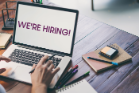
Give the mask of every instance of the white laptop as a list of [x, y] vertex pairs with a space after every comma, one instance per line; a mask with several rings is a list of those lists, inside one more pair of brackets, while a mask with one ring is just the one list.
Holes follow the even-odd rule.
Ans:
[[9, 46], [7, 50], [3, 53], [3, 56], [8, 57], [12, 60], [12, 61], [8, 63], [4, 62], [5, 61], [0, 62], [0, 68], [6, 68], [6, 71], [0, 75], [2, 76], [14, 79], [19, 81], [24, 82], [31, 84], [31, 78], [29, 73], [31, 70], [33, 63], [37, 64], [41, 58], [45, 55], [51, 56], [54, 54], [56, 54], [52, 60], [55, 67], [60, 67], [60, 71], [55, 75], [49, 87], [50, 88], [54, 88], [55, 85], [65, 69], [70, 61], [71, 60], [74, 43], [76, 27], [77, 23], [78, 16], [78, 12], [77, 10], [61, 8], [37, 4], [22, 2], [17, 2], [17, 7], [15, 21], [13, 37], [13, 44]]

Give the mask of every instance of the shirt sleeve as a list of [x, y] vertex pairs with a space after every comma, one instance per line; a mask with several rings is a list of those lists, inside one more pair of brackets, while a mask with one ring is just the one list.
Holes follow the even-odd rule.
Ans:
[[2, 85], [0, 83], [0, 93], [6, 93], [6, 92]]

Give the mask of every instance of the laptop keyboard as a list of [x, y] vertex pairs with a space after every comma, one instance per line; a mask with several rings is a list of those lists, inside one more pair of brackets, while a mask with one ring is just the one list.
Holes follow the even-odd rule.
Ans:
[[[37, 64], [44, 55], [32, 52], [18, 49], [15, 49], [9, 57], [12, 61], [19, 63], [20, 63], [31, 66], [34, 64]], [[58, 58], [54, 57], [50, 60], [52, 60], [55, 68], [57, 67], [61, 60], [61, 58]]]

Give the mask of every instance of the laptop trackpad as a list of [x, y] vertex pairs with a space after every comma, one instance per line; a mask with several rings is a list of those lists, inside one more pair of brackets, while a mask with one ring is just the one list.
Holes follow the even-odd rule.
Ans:
[[30, 83], [31, 83], [31, 77], [29, 73], [29, 71], [32, 69], [30, 68], [19, 66], [16, 67], [16, 68], [10, 76], [12, 78], [14, 78], [18, 80], [23, 81]]

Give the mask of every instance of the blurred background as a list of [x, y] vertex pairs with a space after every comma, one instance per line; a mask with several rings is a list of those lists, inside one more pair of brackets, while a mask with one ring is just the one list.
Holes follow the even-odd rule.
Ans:
[[47, 0], [61, 6], [68, 8], [77, 9], [79, 10], [79, 13], [91, 18], [93, 18], [99, 21], [103, 22], [107, 24], [115, 27], [128, 32], [133, 34], [139, 36], [139, 2], [138, 4], [137, 0], [93, 0], [94, 10], [93, 12], [92, 7], [92, 1], [90, 0]]

